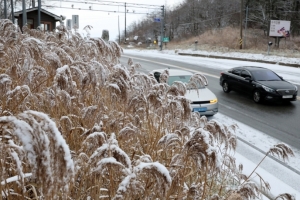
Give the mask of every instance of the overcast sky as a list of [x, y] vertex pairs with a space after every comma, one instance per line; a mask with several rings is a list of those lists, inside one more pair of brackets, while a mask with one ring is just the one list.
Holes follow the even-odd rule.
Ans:
[[[73, 15], [79, 15], [79, 32], [85, 35], [88, 34], [83, 29], [86, 25], [90, 25], [94, 28], [90, 31], [91, 37], [101, 37], [102, 33], [102, 30], [106, 29], [109, 30], [110, 40], [114, 40], [118, 38], [119, 28], [120, 30], [121, 36], [125, 29], [125, 3], [126, 1], [128, 11], [126, 15], [126, 22], [127, 28], [135, 21], [137, 22], [145, 18], [148, 14], [132, 14], [135, 13], [149, 13], [156, 12], [158, 16], [161, 12], [161, 7], [160, 6], [164, 5], [168, 8], [171, 8], [180, 4], [183, 0], [118, 0], [114, 1], [110, 0], [99, 0], [101, 1], [92, 0], [88, 1], [91, 3], [84, 4], [85, 1], [75, 0], [68, 2], [65, 2], [69, 0], [51, 0], [42, 5], [42, 9], [43, 8], [57, 15], [62, 15], [66, 16], [66, 19], [71, 19]], [[135, 4], [145, 4], [142, 8], [137, 8], [141, 5], [136, 5], [136, 7], [131, 7]], [[56, 8], [49, 8], [44, 6], [46, 5], [52, 5]], [[102, 5], [104, 4], [112, 4], [116, 6]], [[111, 3], [114, 2], [120, 2], [117, 7], [117, 3]], [[90, 9], [90, 5], [92, 10], [84, 10], [86, 9]], [[78, 2], [84, 2], [82, 3], [76, 3]], [[116, 10], [116, 13], [112, 12]]]

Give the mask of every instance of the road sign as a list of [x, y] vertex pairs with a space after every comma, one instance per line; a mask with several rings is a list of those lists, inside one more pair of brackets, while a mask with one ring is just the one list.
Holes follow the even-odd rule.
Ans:
[[169, 42], [169, 37], [164, 37], [163, 40], [163, 42]]
[[72, 29], [72, 20], [71, 19], [67, 19], [67, 29], [70, 30]]
[[161, 22], [161, 19], [159, 18], [154, 18], [154, 22]]
[[72, 27], [75, 29], [79, 29], [79, 16], [77, 15], [72, 15]]

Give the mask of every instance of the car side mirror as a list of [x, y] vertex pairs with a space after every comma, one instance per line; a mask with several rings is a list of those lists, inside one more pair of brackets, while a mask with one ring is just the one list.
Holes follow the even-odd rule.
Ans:
[[158, 83], [160, 83], [160, 74], [162, 74], [158, 72], [154, 72], [154, 76]]
[[246, 80], [251, 82], [252, 81], [251, 77], [245, 77], [245, 81]]

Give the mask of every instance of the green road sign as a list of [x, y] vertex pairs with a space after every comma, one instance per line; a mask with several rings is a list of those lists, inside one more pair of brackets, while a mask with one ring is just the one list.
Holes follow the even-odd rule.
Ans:
[[163, 42], [169, 42], [169, 37], [164, 37], [163, 40]]

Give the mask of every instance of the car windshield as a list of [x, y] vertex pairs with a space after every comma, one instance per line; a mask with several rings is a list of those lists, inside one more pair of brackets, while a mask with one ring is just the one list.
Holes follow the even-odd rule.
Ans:
[[[169, 76], [168, 80], [168, 84], [171, 85], [176, 81], [180, 81], [184, 83], [188, 83], [191, 77], [191, 75], [179, 75], [177, 76]], [[198, 88], [202, 88], [206, 86], [203, 86], [199, 85]], [[187, 89], [189, 89], [188, 87]]]
[[179, 75], [177, 76], [169, 76], [168, 80], [168, 84], [171, 85], [176, 81], [180, 81], [184, 83], [188, 83], [191, 77], [191, 75]]
[[278, 75], [271, 71], [267, 70], [258, 70], [256, 71], [252, 71], [253, 76], [256, 81], [281, 81], [280, 77]]

